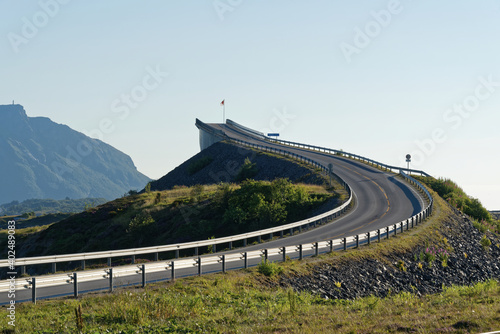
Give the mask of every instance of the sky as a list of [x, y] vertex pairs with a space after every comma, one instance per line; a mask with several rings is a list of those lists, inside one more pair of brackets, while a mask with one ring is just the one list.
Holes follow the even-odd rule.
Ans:
[[455, 181], [470, 195], [479, 199], [490, 210], [500, 210], [500, 130], [500, 0], [387, 1], [205, 0], [138, 1], [118, 0], [101, 1], [55, 0], [25, 1], [0, 0], [0, 104], [20, 103], [31, 117], [44, 116], [105, 142], [130, 155], [139, 171], [156, 180], [200, 151], [196, 118], [209, 123], [220, 123], [223, 119], [220, 101], [225, 100], [227, 118], [262, 132], [278, 132], [281, 139], [340, 149], [396, 166], [406, 166], [405, 155], [412, 154], [411, 168], [420, 169], [436, 177], [446, 177]]

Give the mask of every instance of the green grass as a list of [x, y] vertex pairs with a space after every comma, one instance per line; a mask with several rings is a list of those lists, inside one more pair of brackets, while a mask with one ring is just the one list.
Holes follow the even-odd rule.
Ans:
[[[420, 297], [410, 293], [403, 293], [383, 298], [369, 297], [352, 300], [326, 300], [306, 292], [296, 292], [287, 288], [268, 287], [262, 275], [253, 270], [249, 270], [184, 279], [171, 283], [150, 285], [146, 289], [132, 288], [121, 290], [112, 294], [96, 295], [87, 295], [76, 300], [71, 299], [40, 301], [35, 305], [28, 303], [16, 306], [16, 330], [22, 333], [78, 333], [75, 309], [81, 306], [84, 333], [134, 333], [138, 332], [155, 333], [173, 332], [180, 333], [220, 332], [227, 333], [280, 332], [311, 333], [370, 333], [405, 332], [429, 333], [439, 329], [443, 332], [461, 333], [487, 331], [497, 329], [500, 318], [500, 289], [497, 281], [492, 280], [467, 287], [449, 287], [439, 294]], [[7, 309], [2, 308], [0, 315], [6, 320]], [[7, 321], [1, 321], [0, 328], [8, 329]]]
[[[500, 322], [500, 288], [498, 282], [494, 280], [463, 287], [456, 286], [446, 287], [439, 294], [420, 296], [407, 292], [382, 298], [372, 296], [353, 300], [327, 300], [307, 292], [299, 292], [277, 285], [280, 275], [299, 275], [309, 273], [317, 265], [373, 258], [383, 261], [385, 256], [409, 251], [415, 246], [431, 243], [448, 244], [439, 232], [442, 223], [450, 213], [451, 209], [443, 200], [436, 196], [434, 214], [417, 228], [406, 232], [381, 243], [376, 243], [347, 251], [327, 254], [301, 261], [289, 261], [277, 264], [266, 263], [256, 268], [182, 279], [176, 281], [148, 285], [147, 289], [137, 288], [120, 289], [111, 294], [91, 294], [82, 296], [77, 300], [71, 298], [16, 305], [16, 329], [22, 333], [77, 333], [78, 318], [74, 311], [81, 305], [84, 333], [134, 333], [138, 332], [155, 333], [173, 332], [178, 333], [218, 332], [229, 333], [277, 332], [296, 333], [383, 333], [414, 332], [418, 333], [441, 332], [453, 333], [482, 332], [497, 330]], [[7, 311], [2, 307], [0, 314], [4, 319]], [[0, 328], [8, 328], [7, 322], [3, 321]], [[266, 275], [271, 265], [273, 274]]]

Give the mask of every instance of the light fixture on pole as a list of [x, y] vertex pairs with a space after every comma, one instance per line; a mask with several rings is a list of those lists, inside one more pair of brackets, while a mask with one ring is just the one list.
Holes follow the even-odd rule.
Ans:
[[411, 155], [409, 154], [406, 155], [407, 169], [408, 173], [410, 173], [409, 170], [410, 169]]
[[223, 125], [225, 122], [225, 98], [220, 104], [223, 108]]

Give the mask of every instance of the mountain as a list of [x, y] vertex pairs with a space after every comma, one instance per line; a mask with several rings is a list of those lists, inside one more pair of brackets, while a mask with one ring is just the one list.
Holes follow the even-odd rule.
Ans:
[[15, 200], [20, 201], [33, 198], [50, 198], [54, 199], [73, 198], [102, 197], [108, 199], [113, 199], [121, 196], [131, 189], [142, 189], [150, 179], [136, 170], [131, 158], [122, 152], [99, 140], [90, 138], [81, 133], [76, 131], [65, 125], [58, 124], [45, 117], [28, 117], [22, 105], [15, 104], [10, 105], [0, 105], [0, 204]]

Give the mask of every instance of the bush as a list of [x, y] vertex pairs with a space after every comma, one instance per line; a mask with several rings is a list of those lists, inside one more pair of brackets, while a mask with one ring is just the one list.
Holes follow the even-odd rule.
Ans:
[[239, 182], [255, 177], [258, 171], [256, 163], [252, 163], [248, 157], [247, 157], [244, 162], [244, 163], [236, 176], [236, 181]]
[[[425, 183], [435, 191], [450, 204], [473, 218], [481, 222], [493, 223], [494, 221], [492, 216], [482, 205], [478, 199], [470, 197], [455, 183], [449, 179], [445, 179], [441, 178], [437, 179], [429, 177], [415, 177], [419, 180]], [[479, 229], [478, 225], [474, 224], [478, 229]]]
[[483, 235], [482, 239], [481, 239], [480, 243], [484, 250], [488, 250], [491, 245], [491, 242], [489, 238], [488, 239], [486, 235]]
[[258, 267], [258, 271], [262, 274], [269, 277], [273, 277], [273, 276], [281, 274], [283, 272], [283, 268], [277, 264], [263, 259], [260, 263]]
[[155, 222], [150, 213], [148, 212], [141, 212], [141, 213], [134, 217], [129, 223], [128, 227], [127, 232], [132, 232], [151, 224]]

